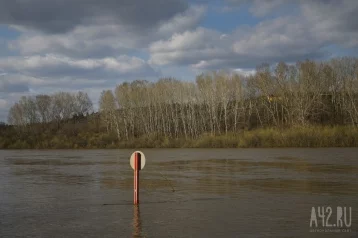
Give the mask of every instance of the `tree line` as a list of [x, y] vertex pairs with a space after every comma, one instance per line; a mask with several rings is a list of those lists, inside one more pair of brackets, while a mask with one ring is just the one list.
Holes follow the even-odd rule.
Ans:
[[23, 126], [39, 123], [43, 123], [45, 124], [54, 121], [59, 122], [77, 116], [82, 116], [87, 115], [92, 112], [93, 108], [92, 102], [89, 97], [88, 94], [81, 91], [77, 93], [60, 92], [52, 95], [47, 95], [43, 94], [34, 96], [24, 96], [10, 108], [8, 115], [8, 123], [12, 125]]
[[121, 140], [155, 133], [165, 137], [176, 138], [182, 137], [189, 138], [196, 138], [206, 133], [213, 135], [236, 133], [244, 129], [260, 127], [286, 127], [327, 124], [332, 125], [347, 125], [358, 126], [358, 60], [354, 58], [338, 58], [325, 62], [306, 61], [291, 65], [282, 62], [273, 67], [266, 65], [259, 66], [255, 74], [247, 77], [241, 75], [219, 71], [199, 75], [194, 82], [181, 81], [171, 78], [161, 79], [156, 82], [140, 81], [119, 84], [114, 90], [103, 91], [100, 98], [99, 109], [102, 120], [106, 127], [107, 132], [114, 131]]
[[[121, 83], [112, 90], [105, 90], [101, 93], [98, 112], [93, 112], [92, 103], [87, 94], [82, 92], [75, 94], [62, 92], [51, 95], [38, 95], [34, 97], [23, 97], [10, 108], [8, 122], [16, 128], [27, 128], [33, 125], [52, 125], [56, 123], [58, 129], [70, 123], [72, 127], [71, 133], [80, 127], [85, 128], [82, 134], [100, 134], [102, 139], [116, 143], [123, 141], [130, 141], [136, 138], [158, 138], [194, 140], [207, 135], [211, 136], [234, 135], [257, 128], [275, 128], [280, 129], [300, 127], [328, 125], [333, 126], [351, 126], [356, 129], [358, 122], [358, 59], [345, 57], [318, 62], [308, 60], [294, 64], [288, 64], [281, 62], [273, 66], [265, 64], [258, 67], [253, 75], [245, 76], [231, 72], [219, 71], [201, 74], [193, 81], [184, 81], [173, 78], [166, 78], [153, 82], [142, 80]], [[86, 121], [87, 126], [82, 127], [74, 121], [80, 115], [88, 115]]]

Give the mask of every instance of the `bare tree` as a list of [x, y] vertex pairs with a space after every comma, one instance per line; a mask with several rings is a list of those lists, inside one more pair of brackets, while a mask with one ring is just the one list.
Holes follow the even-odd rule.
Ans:
[[15, 103], [10, 109], [8, 115], [8, 123], [12, 125], [21, 126], [22, 126], [26, 125], [25, 112], [23, 106], [19, 103]]
[[51, 115], [51, 111], [52, 99], [50, 96], [46, 95], [37, 95], [36, 98], [36, 104], [37, 110], [40, 116], [40, 119], [42, 123], [46, 123], [50, 122], [52, 118]]
[[119, 140], [120, 138], [120, 131], [118, 122], [116, 114], [117, 108], [118, 110], [117, 105], [115, 99], [115, 98], [111, 90], [106, 90], [101, 93], [99, 104], [101, 114], [102, 113], [104, 121], [105, 121], [108, 133], [111, 129], [115, 129]]
[[89, 113], [93, 110], [93, 106], [92, 102], [89, 97], [88, 94], [81, 91], [80, 91], [75, 95], [74, 110], [74, 114], [79, 115], [85, 115]]

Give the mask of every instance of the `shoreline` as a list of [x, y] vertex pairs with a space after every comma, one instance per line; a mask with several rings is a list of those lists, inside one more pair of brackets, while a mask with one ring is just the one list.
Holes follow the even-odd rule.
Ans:
[[191, 149], [195, 150], [200, 149], [211, 149], [215, 150], [220, 149], [224, 150], [227, 149], [249, 150], [254, 149], [305, 149], [344, 149], [357, 148], [358, 150], [358, 146], [340, 146], [342, 147], [334, 146], [327, 146], [325, 147], [152, 147], [122, 148], [75, 148], [77, 149], [71, 148], [24, 148], [14, 149], [0, 148], [0, 151], [20, 151], [18, 150], [27, 151], [25, 150], [34, 151], [53, 151], [60, 150], [58, 151], [64, 150], [62, 151], [70, 150], [74, 151], [97, 150], [136, 150], [140, 149], [151, 150], [158, 150], [162, 149], [171, 150]]
[[[49, 150], [60, 149], [74, 149], [78, 150], [95, 149], [134, 149], [139, 148], [148, 149], [152, 148], [179, 149], [179, 148], [186, 149], [192, 148], [203, 149], [214, 148], [216, 149], [251, 148], [329, 148], [333, 147], [340, 148], [351, 148], [358, 147], [358, 128], [350, 126], [336, 126], [332, 127], [324, 126], [310, 126], [306, 127], [295, 127], [283, 129], [271, 128], [259, 128], [251, 130], [246, 130], [236, 134], [232, 133], [221, 135], [215, 135], [205, 134], [195, 139], [175, 138], [171, 138], [155, 135], [148, 135], [130, 139], [127, 141], [108, 140], [105, 134], [101, 133], [95, 134], [87, 134], [84, 136], [80, 134], [76, 136], [68, 137], [60, 134], [48, 135], [45, 137], [31, 135], [17, 140], [9, 144], [0, 143], [0, 149], [7, 149], [5, 150], [18, 149]], [[37, 138], [33, 142], [31, 138]]]

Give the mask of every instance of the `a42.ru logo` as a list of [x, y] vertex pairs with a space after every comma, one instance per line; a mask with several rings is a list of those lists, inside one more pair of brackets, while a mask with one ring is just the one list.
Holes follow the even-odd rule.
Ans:
[[[325, 206], [319, 206], [317, 207], [312, 207], [311, 209], [310, 224], [311, 232], [351, 232], [350, 228], [352, 223], [352, 207], [343, 207], [339, 206], [334, 209], [329, 206], [323, 207]], [[315, 227], [317, 229], [311, 229]]]

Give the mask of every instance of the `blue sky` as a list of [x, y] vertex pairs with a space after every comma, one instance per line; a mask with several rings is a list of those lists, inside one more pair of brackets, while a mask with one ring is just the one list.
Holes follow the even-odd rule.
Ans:
[[61, 1], [45, 0], [32, 0], [24, 1], [0, 0], [0, 121], [5, 120], [9, 107], [23, 95], [82, 90], [87, 92], [96, 105], [100, 93], [103, 89], [114, 88], [116, 84], [137, 79], [155, 80], [161, 77], [175, 77], [182, 80], [194, 80], [196, 75], [208, 71], [222, 69], [244, 73], [253, 71], [257, 65], [264, 63], [274, 64], [280, 61], [290, 63], [306, 59], [319, 60], [326, 60], [333, 57], [349, 56], [356, 57], [358, 53], [358, 1], [354, 0], [331, 1], [323, 0], [252, 0], [197, 0], [193, 1], [179, 0], [107, 0], [97, 1], [65, 0]]

